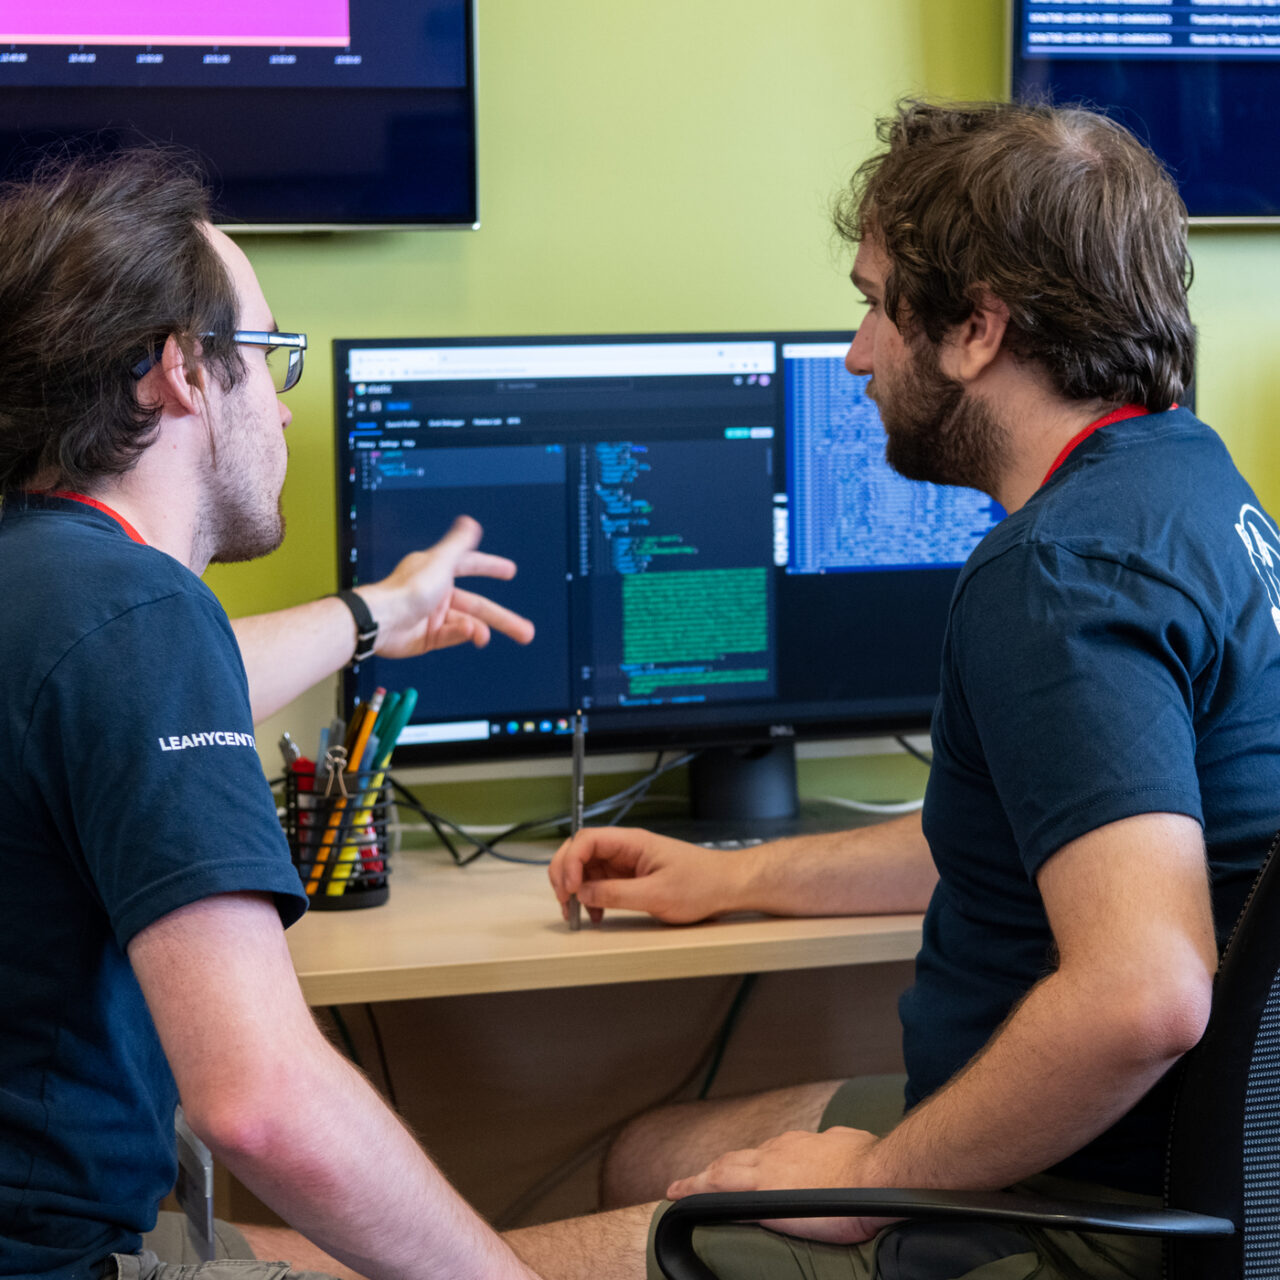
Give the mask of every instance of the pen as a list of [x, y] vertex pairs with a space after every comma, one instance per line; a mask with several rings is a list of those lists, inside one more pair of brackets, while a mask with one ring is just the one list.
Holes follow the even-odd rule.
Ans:
[[[416, 706], [418, 691], [410, 686], [404, 693], [388, 718], [379, 735], [380, 743], [380, 756], [376, 762], [376, 768], [385, 769], [389, 763], [400, 735], [406, 726]], [[380, 787], [382, 779], [375, 779], [375, 784]]]
[[[418, 696], [416, 689], [408, 688], [403, 695], [392, 694], [388, 700], [393, 703], [390, 713], [386, 714], [386, 703], [374, 726], [380, 731], [370, 736], [370, 743], [378, 742], [372, 751], [373, 766], [377, 771], [359, 801], [360, 809], [352, 825], [357, 829], [369, 822], [373, 807], [383, 787], [387, 770], [399, 736], [413, 712]], [[371, 873], [381, 872], [385, 867], [379, 858], [366, 862], [364, 870]], [[335, 896], [345, 890], [346, 885], [330, 883], [327, 892]], [[335, 880], [343, 880], [335, 868]]]
[[[331, 896], [341, 896], [347, 888], [346, 882], [360, 869], [360, 845], [361, 831], [369, 816], [362, 797], [356, 806], [359, 810], [347, 825], [344, 839], [340, 843], [336, 863], [331, 869], [331, 879], [325, 891]], [[363, 760], [386, 696], [386, 690], [378, 686], [358, 717], [354, 716], [348, 730], [349, 748], [346, 772], [352, 779], [354, 787], [359, 778]], [[342, 801], [342, 808], [346, 807], [347, 801]]]
[[[352, 719], [347, 731], [347, 737], [350, 748], [347, 752], [344, 773], [353, 777], [358, 771], [360, 757], [364, 750], [385, 696], [385, 689], [378, 688], [369, 702]], [[349, 798], [345, 792], [334, 800], [327, 826], [306, 886], [307, 894], [314, 895], [325, 873], [324, 867], [330, 850], [342, 833], [343, 817]], [[355, 847], [343, 841], [339, 846], [339, 862], [351, 862], [355, 857]], [[351, 874], [348, 866], [342, 880]], [[334, 868], [330, 867], [329, 878], [333, 876]]]
[[[387, 695], [373, 727], [373, 737], [380, 743], [385, 740], [387, 727], [397, 716], [402, 695], [396, 690]], [[376, 764], [379, 753], [375, 752], [374, 760]]]
[[[583, 820], [585, 745], [582, 710], [575, 712], [572, 745], [572, 789], [570, 839], [574, 837], [581, 828]], [[581, 903], [576, 893], [568, 899], [568, 926], [571, 931], [578, 931], [581, 927]]]
[[386, 696], [386, 690], [379, 686], [364, 709], [364, 715], [357, 719], [353, 718], [352, 726], [348, 729], [349, 744], [347, 771], [352, 774], [357, 773], [369, 739]]

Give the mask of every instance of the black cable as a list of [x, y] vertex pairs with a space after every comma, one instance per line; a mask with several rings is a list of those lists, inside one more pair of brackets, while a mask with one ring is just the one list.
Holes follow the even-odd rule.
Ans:
[[728, 1044], [742, 1011], [758, 980], [758, 974], [749, 974], [744, 976], [727, 1014], [723, 1022], [711, 1052], [711, 1061], [697, 1096], [698, 1101], [706, 1100], [717, 1076]]
[[327, 1011], [344, 1046], [348, 1059], [363, 1071], [363, 1065], [346, 1022], [338, 1006], [328, 1006]]
[[612, 816], [608, 825], [617, 826], [631, 809], [645, 800], [654, 782], [665, 773], [692, 761], [700, 753], [696, 752], [687, 753], [665, 766], [661, 763], [664, 752], [658, 751], [652, 771], [631, 788], [635, 793]]
[[[388, 780], [404, 805], [425, 819], [459, 866], [463, 866], [489, 850], [488, 843], [468, 833], [456, 824], [425, 808], [417, 798], [395, 778], [388, 774]], [[477, 848], [475, 853], [463, 856], [448, 835], [446, 828], [456, 832]]]
[[497, 1231], [508, 1230], [515, 1226], [528, 1211], [602, 1150], [607, 1148], [624, 1128], [641, 1115], [678, 1100], [706, 1068], [707, 1072], [697, 1098], [704, 1098], [717, 1074], [731, 1035], [737, 1024], [743, 1007], [759, 976], [751, 973], [742, 977], [731, 1000], [729, 1008], [708, 1045], [697, 1057], [687, 1074], [666, 1094], [612, 1123], [536, 1181], [533, 1185], [492, 1218], [492, 1224]]
[[365, 1008], [373, 1037], [388, 1100], [395, 1111], [399, 1113], [399, 1104], [389, 1068], [389, 1063], [379, 1025], [372, 1004], [366, 1003]]
[[[698, 753], [691, 751], [663, 765], [659, 754], [657, 764], [648, 774], [614, 794], [594, 802], [583, 811], [583, 819], [596, 818], [620, 808], [622, 813], [626, 812], [645, 795], [659, 777], [692, 761]], [[572, 817], [568, 814], [559, 814], [553, 817], [517, 823], [493, 838], [490, 844], [494, 846], [516, 835], [552, 827], [568, 827]], [[616, 825], [616, 817], [605, 825]]]
[[897, 734], [894, 739], [903, 750], [927, 766], [932, 766], [932, 756], [921, 751], [908, 741], [904, 734]]
[[[500, 851], [498, 846], [520, 835], [529, 835], [549, 829], [567, 828], [571, 815], [563, 814], [518, 822], [502, 830], [497, 836], [485, 839], [468, 832], [463, 826], [428, 809], [393, 776], [388, 775], [388, 781], [406, 806], [426, 820], [458, 866], [464, 866], [485, 854], [500, 860], [525, 865], [549, 865], [550, 858], [522, 858]], [[584, 810], [583, 817], [589, 819], [612, 814], [610, 821], [602, 825], [613, 825], [645, 797], [655, 781], [665, 774], [690, 762], [698, 753], [690, 751], [663, 765], [660, 752], [654, 767], [647, 775], [610, 796], [594, 802]], [[472, 846], [475, 851], [463, 856], [446, 832], [451, 830]]]

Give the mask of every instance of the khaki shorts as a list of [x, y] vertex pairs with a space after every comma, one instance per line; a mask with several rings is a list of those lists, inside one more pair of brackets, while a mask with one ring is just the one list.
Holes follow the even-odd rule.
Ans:
[[215, 1260], [200, 1262], [187, 1233], [185, 1217], [180, 1213], [160, 1212], [155, 1230], [144, 1234], [142, 1252], [135, 1254], [115, 1254], [112, 1259], [115, 1269], [106, 1269], [105, 1280], [180, 1280], [333, 1280], [321, 1273], [293, 1271], [286, 1263], [256, 1260], [243, 1235], [230, 1224], [215, 1219]]
[[[905, 1223], [885, 1229], [872, 1240], [856, 1246], [839, 1246], [782, 1235], [757, 1226], [728, 1224], [696, 1231], [695, 1250], [721, 1280], [1158, 1280], [1162, 1273], [1161, 1245], [1157, 1239], [1117, 1235], [1019, 1230], [994, 1224]], [[820, 1129], [842, 1125], [884, 1134], [903, 1116], [905, 1076], [878, 1076], [847, 1081], [836, 1093], [823, 1115]], [[1158, 1206], [1159, 1200], [1041, 1174], [1014, 1187], [1032, 1194]], [[651, 1280], [663, 1280], [653, 1258], [651, 1224], [647, 1274]]]

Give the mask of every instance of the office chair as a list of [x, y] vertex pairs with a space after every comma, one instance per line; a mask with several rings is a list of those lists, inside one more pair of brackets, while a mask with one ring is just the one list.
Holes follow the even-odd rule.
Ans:
[[876, 1216], [955, 1222], [964, 1220], [1077, 1231], [1151, 1234], [1163, 1237], [1166, 1280], [1257, 1280], [1280, 1277], [1280, 872], [1279, 835], [1265, 859], [1222, 956], [1216, 977], [1210, 1022], [1200, 1043], [1181, 1060], [1167, 1150], [1165, 1204], [1184, 1208], [1147, 1209], [1101, 1203], [1050, 1200], [1003, 1192], [855, 1189], [717, 1193], [690, 1196], [669, 1206], [656, 1228], [655, 1251], [658, 1265], [668, 1280], [716, 1280], [713, 1272], [693, 1253], [692, 1234], [695, 1226], [791, 1217]]

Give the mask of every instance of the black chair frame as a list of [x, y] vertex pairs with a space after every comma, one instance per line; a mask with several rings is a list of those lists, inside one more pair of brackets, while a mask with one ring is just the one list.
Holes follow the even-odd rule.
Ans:
[[1140, 1208], [1129, 1205], [1042, 1199], [1018, 1193], [880, 1189], [835, 1189], [692, 1195], [671, 1205], [656, 1226], [654, 1254], [667, 1280], [717, 1280], [693, 1249], [693, 1231], [700, 1226], [778, 1218], [868, 1216], [940, 1221], [979, 1221], [1052, 1230], [1157, 1235], [1164, 1240], [1164, 1270], [1167, 1280], [1275, 1280], [1280, 1277], [1280, 901], [1280, 839], [1277, 835], [1259, 871], [1219, 964], [1209, 1025], [1201, 1041], [1180, 1063], [1166, 1159], [1165, 1205], [1188, 1208]]

